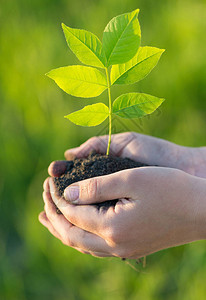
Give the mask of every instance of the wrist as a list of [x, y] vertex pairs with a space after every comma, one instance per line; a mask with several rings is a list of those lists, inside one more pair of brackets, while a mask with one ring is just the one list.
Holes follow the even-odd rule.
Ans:
[[180, 169], [192, 175], [199, 177], [206, 178], [206, 147], [194, 148], [190, 147], [186, 147], [180, 146], [180, 151], [182, 159], [180, 159]]
[[194, 175], [199, 177], [206, 178], [206, 147], [201, 147], [197, 148], [192, 148], [193, 152], [193, 155]]
[[191, 194], [192, 198], [191, 199], [191, 209], [192, 207], [191, 216], [191, 222], [193, 225], [193, 230], [195, 234], [195, 239], [198, 240], [206, 239], [206, 179], [199, 178], [197, 177], [193, 177], [193, 186]]

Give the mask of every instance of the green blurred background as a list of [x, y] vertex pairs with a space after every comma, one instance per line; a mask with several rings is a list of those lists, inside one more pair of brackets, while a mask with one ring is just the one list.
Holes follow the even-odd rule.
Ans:
[[146, 270], [137, 272], [120, 259], [99, 259], [81, 254], [63, 245], [51, 235], [38, 221], [38, 213], [44, 208], [41, 197], [43, 180], [47, 175], [47, 167], [52, 160], [63, 159], [64, 150], [78, 145], [92, 136], [106, 132], [106, 123], [95, 128], [86, 129], [74, 125], [62, 117], [88, 103], [94, 103], [101, 99], [106, 102], [106, 92], [96, 99], [80, 100], [65, 93], [43, 74], [54, 68], [79, 63], [68, 49], [60, 26], [61, 21], [72, 27], [83, 28], [96, 33], [100, 38], [107, 22], [117, 15], [140, 7], [140, 22], [142, 30], [142, 45], [155, 46], [166, 49], [158, 66], [146, 79], [130, 87], [113, 88], [113, 97], [128, 91], [141, 91], [165, 98], [166, 100], [159, 111], [137, 123], [115, 123], [115, 132], [129, 129], [167, 139], [186, 146], [199, 146], [206, 145], [206, 34], [206, 1], [200, 0], [163, 1], [145, 0], [92, 0], [88, 1], [78, 0], [73, 1], [67, 0], [0, 0], [0, 7], [0, 167], [0, 299], [61, 299], [115, 299], [119, 300], [128, 299], [163, 299], [200, 300], [206, 298], [206, 242], [202, 241], [187, 245], [159, 252], [148, 257]]

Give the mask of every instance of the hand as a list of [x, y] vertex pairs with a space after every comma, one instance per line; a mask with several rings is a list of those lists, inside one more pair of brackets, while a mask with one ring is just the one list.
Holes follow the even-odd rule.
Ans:
[[[74, 248], [82, 252], [102, 257], [107, 256], [112, 256], [130, 258], [138, 258], [166, 248], [171, 247], [206, 238], [206, 204], [205, 200], [206, 188], [206, 180], [192, 176], [184, 172], [175, 169], [155, 167], [144, 167], [121, 171], [108, 175], [89, 179], [70, 185], [65, 191], [65, 197], [69, 202], [57, 195], [52, 178], [47, 179], [44, 185], [44, 189], [45, 213], [40, 213], [40, 222], [49, 229], [52, 234], [58, 238], [65, 244]], [[113, 199], [120, 199], [116, 204], [115, 208], [111, 207], [106, 211], [97, 208], [88, 204], [100, 202]], [[79, 197], [75, 200], [76, 205], [72, 204], [69, 189], [75, 189], [79, 190]], [[55, 204], [61, 210], [62, 215], [56, 214]]]
[[[206, 178], [206, 148], [193, 148], [180, 146], [164, 140], [140, 134], [132, 132], [124, 133], [112, 135], [112, 139], [110, 151], [112, 155], [123, 157], [127, 157], [140, 162], [153, 166], [160, 166], [174, 168], [182, 170], [192, 175]], [[92, 149], [101, 154], [106, 153], [108, 136], [102, 136], [98, 137], [94, 137], [85, 142], [79, 147], [67, 150], [65, 153], [66, 160], [70, 160], [76, 157], [87, 157]], [[66, 161], [55, 161], [49, 167], [49, 174], [52, 176], [59, 176], [66, 171]]]

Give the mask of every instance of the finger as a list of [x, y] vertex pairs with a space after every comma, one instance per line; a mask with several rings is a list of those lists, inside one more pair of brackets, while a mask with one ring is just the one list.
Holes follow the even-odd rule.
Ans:
[[[61, 238], [60, 236], [54, 228], [47, 217], [45, 212], [44, 211], [39, 214], [39, 220], [41, 224], [47, 228], [52, 235], [61, 240]], [[85, 251], [79, 248], [75, 247], [76, 250], [84, 254], [87, 254], [99, 257], [103, 257], [108, 256], [103, 253], [99, 252], [100, 253], [96, 252], [91, 252]]]
[[131, 182], [132, 177], [132, 171], [136, 169], [132, 169], [128, 170], [124, 170], [111, 174], [92, 178], [77, 182], [68, 186], [64, 191], [64, 198], [74, 204], [88, 204], [97, 203], [105, 201], [110, 200], [121, 198], [129, 198], [132, 196], [131, 183], [134, 182], [134, 177]]
[[74, 147], [76, 148], [72, 148], [65, 151], [64, 155], [67, 160], [74, 160], [76, 157], [76, 152], [79, 152], [76, 150], [80, 147]]
[[[68, 234], [68, 242], [71, 247], [77, 247], [85, 251], [90, 252], [93, 256], [94, 252], [97, 256], [107, 257], [105, 256], [113, 256], [112, 253], [111, 249], [104, 239], [92, 233], [86, 231], [78, 227], [74, 226], [70, 229], [70, 230]], [[97, 253], [99, 254], [98, 256]]]
[[90, 256], [91, 255], [98, 258], [110, 257], [114, 257], [114, 255], [110, 254], [112, 253], [108, 254], [99, 252], [90, 252]]
[[43, 184], [43, 187], [44, 191], [50, 192], [49, 191], [50, 187], [49, 186], [49, 177], [47, 178], [46, 179]]
[[103, 253], [101, 252], [85, 251], [79, 248], [75, 247], [74, 249], [75, 249], [80, 252], [84, 254], [88, 254], [93, 256], [96, 257], [100, 258], [107, 257], [112, 257], [115, 255]]
[[[62, 213], [69, 222], [83, 229], [100, 236], [103, 236], [103, 232], [102, 228], [104, 228], [105, 218], [105, 214], [101, 214], [95, 206], [87, 205], [76, 206], [67, 201], [56, 192], [55, 184], [52, 178], [50, 178], [49, 183], [51, 193], [51, 197], [56, 206]], [[111, 209], [113, 210], [112, 206]]]
[[56, 161], [52, 162], [48, 168], [48, 172], [50, 175], [50, 176], [54, 177], [58, 177], [65, 173], [73, 168], [73, 163], [74, 165], [73, 161], [69, 160], [65, 161]]
[[[66, 231], [70, 229], [73, 225], [68, 221], [65, 218], [64, 215], [56, 213], [56, 207], [52, 200], [51, 195], [49, 192], [45, 192], [44, 190], [43, 195], [43, 199], [45, 203], [45, 212], [48, 219], [58, 233], [60, 234], [61, 238], [65, 236], [66, 235]], [[63, 223], [65, 219], [66, 220], [66, 227], [65, 225], [62, 229], [61, 227], [62, 221]], [[58, 219], [57, 217], [58, 215]]]
[[67, 169], [67, 161], [54, 161], [49, 165], [48, 170], [48, 172], [50, 176], [54, 177], [58, 177], [65, 173]]
[[40, 223], [48, 229], [52, 235], [59, 239], [61, 238], [57, 231], [54, 228], [47, 217], [45, 212], [44, 211], [39, 214], [39, 219]]
[[87, 157], [91, 151], [94, 151], [101, 154], [106, 153], [108, 138], [108, 136], [102, 136], [100, 137], [93, 137], [88, 140], [84, 143], [78, 147], [65, 151], [65, 158], [68, 159], [72, 156], [79, 158]]
[[101, 258], [106, 257], [110, 257], [114, 255], [104, 253], [102, 252], [87, 251], [80, 249], [82, 248], [74, 247], [73, 246], [74, 249], [81, 253], [91, 255], [95, 257]]
[[[49, 220], [48, 219], [45, 212], [44, 211], [39, 214], [39, 220], [41, 224], [47, 228], [52, 235], [61, 240], [61, 238], [60, 236], [53, 227]], [[79, 248], [75, 247], [74, 249], [84, 254], [87, 254], [98, 257], [104, 257], [109, 256], [104, 253], [98, 252], [91, 252], [85, 251]]]
[[48, 193], [44, 192], [43, 196], [45, 203], [45, 211], [48, 218], [51, 223], [56, 231], [60, 234], [62, 242], [67, 245], [74, 248], [76, 247], [81, 249], [85, 251], [94, 252], [104, 253], [108, 255], [110, 254], [111, 250], [110, 248], [104, 240], [98, 236], [86, 231], [82, 230], [82, 229], [72, 225], [64, 216], [65, 215], [60, 215], [56, 214], [55, 210], [55, 206], [52, 201], [51, 197]]
[[[96, 151], [97, 153], [104, 154], [106, 153], [108, 142], [108, 135], [104, 135], [104, 136], [93, 137], [88, 140], [80, 146], [76, 148], [70, 149], [65, 152], [65, 155], [66, 159], [69, 159], [70, 155], [74, 155], [78, 158], [85, 157], [87, 157], [92, 150]], [[115, 134], [111, 136], [111, 138], [110, 155], [119, 156], [121, 155], [124, 148], [135, 138], [135, 134], [132, 132], [124, 132], [126, 133]]]

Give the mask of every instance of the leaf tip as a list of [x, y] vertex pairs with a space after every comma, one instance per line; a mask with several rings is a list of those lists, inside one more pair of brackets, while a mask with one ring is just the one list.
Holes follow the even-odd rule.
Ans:
[[45, 76], [50, 77], [50, 71], [46, 73], [45, 72]]
[[61, 26], [64, 31], [64, 28], [66, 28], [66, 26], [62, 21]]
[[159, 106], [166, 100], [163, 98], [159, 98], [160, 102], [161, 103], [157, 106]]
[[55, 75], [56, 77], [55, 71], [59, 69], [53, 69], [51, 70], [45, 74], [45, 75], [55, 81]]
[[68, 30], [68, 26], [67, 26], [63, 23], [61, 23], [61, 26], [65, 36], [66, 38], [66, 33]]
[[134, 9], [135, 14], [137, 14], [138, 15], [140, 11], [140, 9], [136, 9], [135, 11]]
[[136, 17], [137, 18], [139, 14], [140, 10], [141, 9], [135, 9], [135, 10], [131, 12], [131, 13], [134, 19]]

